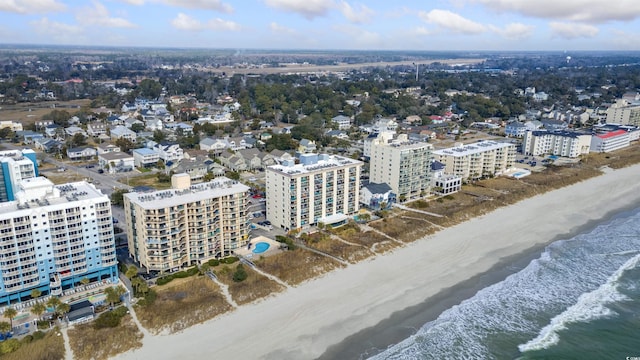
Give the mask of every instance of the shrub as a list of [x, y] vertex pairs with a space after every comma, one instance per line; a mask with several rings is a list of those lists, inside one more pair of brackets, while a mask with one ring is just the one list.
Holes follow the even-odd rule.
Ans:
[[220, 264], [220, 261], [216, 259], [211, 259], [208, 261], [208, 265], [212, 267], [217, 266]]
[[43, 321], [37, 321], [37, 328], [41, 330], [46, 330], [50, 328], [50, 322], [46, 320], [41, 320]]
[[34, 339], [32, 335], [26, 335], [21, 341], [23, 342], [21, 343], [27, 344], [33, 341], [33, 339]]
[[232, 256], [231, 257], [227, 257], [220, 260], [221, 263], [228, 264], [232, 264], [238, 261], [239, 259], [238, 257]]
[[197, 266], [194, 266], [186, 271], [188, 277], [189, 276], [193, 276], [199, 273], [199, 270]]
[[44, 338], [45, 337], [45, 333], [41, 331], [35, 331], [32, 335], [33, 340], [39, 340]]
[[174, 276], [172, 275], [168, 275], [157, 279], [156, 281], [156, 285], [160, 285], [158, 286], [164, 285], [170, 282], [174, 279]]
[[127, 313], [127, 309], [124, 307], [118, 307], [112, 311], [106, 312], [102, 314], [94, 321], [93, 325], [94, 329], [113, 328], [119, 326], [122, 318]]
[[242, 264], [238, 264], [236, 268], [236, 270], [233, 275], [233, 281], [236, 282], [241, 282], [247, 279], [248, 275], [244, 268]]
[[0, 343], [0, 353], [5, 354], [7, 354], [15, 351], [19, 349], [21, 345], [20, 341], [16, 339], [9, 339]]

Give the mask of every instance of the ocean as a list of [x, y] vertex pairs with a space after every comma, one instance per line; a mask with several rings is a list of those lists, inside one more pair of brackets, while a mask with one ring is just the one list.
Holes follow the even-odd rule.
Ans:
[[415, 334], [377, 354], [370, 359], [598, 359], [622, 359], [640, 357], [640, 208], [619, 215], [582, 234], [569, 239], [555, 241], [547, 246], [539, 257], [522, 269], [499, 282], [484, 288], [471, 297], [441, 313], [436, 319], [425, 324]]

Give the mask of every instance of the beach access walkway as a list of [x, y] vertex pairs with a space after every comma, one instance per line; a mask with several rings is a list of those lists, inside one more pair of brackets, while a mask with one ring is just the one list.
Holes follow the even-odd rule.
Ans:
[[440, 218], [445, 217], [442, 215], [417, 209], [405, 206], [400, 204], [394, 203], [393, 206], [394, 207], [404, 210], [409, 211], [420, 213], [428, 215], [435, 217], [439, 217]]

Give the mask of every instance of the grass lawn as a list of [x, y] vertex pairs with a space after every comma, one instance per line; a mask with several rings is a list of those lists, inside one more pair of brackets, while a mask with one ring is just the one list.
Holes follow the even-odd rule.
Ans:
[[220, 265], [213, 268], [212, 269], [220, 281], [228, 286], [228, 290], [233, 300], [239, 305], [248, 303], [268, 296], [272, 294], [280, 292], [284, 290], [283, 286], [253, 270], [247, 266], [243, 266], [248, 276], [244, 281], [238, 282], [233, 281], [233, 275], [238, 264], [231, 265]]
[[70, 345], [75, 359], [80, 360], [86, 360], [93, 359], [98, 360], [107, 359], [121, 353], [141, 347], [143, 335], [138, 329], [130, 315], [126, 315], [122, 319], [120, 325], [114, 328], [94, 329], [93, 323], [82, 324], [75, 326], [68, 331], [70, 341]]
[[52, 182], [57, 185], [62, 184], [72, 182], [82, 181], [88, 178], [75, 172], [66, 170], [68, 171], [62, 172], [48, 172], [44, 175]]
[[171, 333], [179, 331], [195, 324], [203, 322], [233, 309], [221, 293], [220, 288], [206, 276], [196, 276], [183, 279], [177, 279], [166, 285], [153, 287], [157, 294], [157, 298], [153, 304], [144, 306], [136, 305], [136, 314], [143, 326], [153, 333], [157, 334], [165, 332]]
[[35, 121], [39, 121], [43, 116], [48, 114], [55, 110], [64, 110], [68, 112], [72, 115], [81, 110], [78, 108], [53, 108], [53, 104], [59, 104], [79, 106], [89, 106], [92, 100], [86, 99], [79, 99], [81, 100], [61, 101], [54, 101], [31, 103], [22, 103], [7, 105], [2, 105], [2, 109], [0, 109], [0, 120], [12, 120], [20, 122], [25, 126], [35, 123]]
[[159, 182], [157, 175], [158, 174], [152, 173], [142, 175], [126, 177], [120, 178], [118, 181], [122, 183], [133, 187], [140, 186], [149, 186], [159, 190], [169, 189], [171, 186], [171, 182]]
[[260, 269], [268, 273], [277, 277], [288, 284], [294, 286], [310, 279], [314, 278], [343, 266], [343, 265], [325, 256], [314, 253], [310, 251], [298, 248], [298, 249], [284, 252], [261, 258], [253, 261]]
[[[45, 333], [44, 338], [37, 340], [33, 340], [28, 343], [25, 341], [26, 337], [21, 340], [20, 339], [21, 345], [19, 349], [13, 352], [6, 354], [0, 356], [1, 360], [23, 360], [27, 359], [32, 360], [55, 360], [64, 359], [65, 354], [64, 341], [62, 336], [57, 328], [55, 328]], [[15, 339], [5, 340], [8, 341], [12, 341]]]

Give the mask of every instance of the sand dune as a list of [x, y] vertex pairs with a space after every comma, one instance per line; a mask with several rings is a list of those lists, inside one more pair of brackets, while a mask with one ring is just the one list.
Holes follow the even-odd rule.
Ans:
[[240, 307], [233, 312], [173, 335], [145, 337], [143, 348], [120, 355], [119, 359], [279, 359], [312, 359], [321, 355], [328, 347], [365, 328], [373, 326], [396, 311], [418, 304], [442, 290], [488, 270], [502, 258], [520, 253], [534, 246], [549, 242], [559, 237], [566, 237], [591, 221], [598, 220], [619, 209], [640, 204], [640, 165], [609, 172], [609, 173], [565, 188], [534, 197], [442, 231], [389, 254], [336, 271], [258, 303]]

